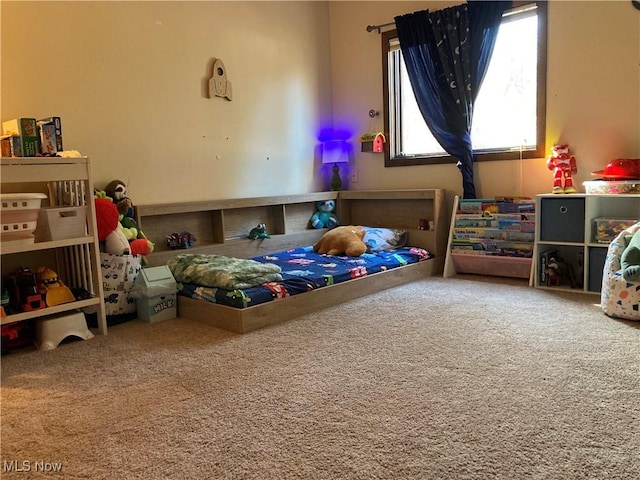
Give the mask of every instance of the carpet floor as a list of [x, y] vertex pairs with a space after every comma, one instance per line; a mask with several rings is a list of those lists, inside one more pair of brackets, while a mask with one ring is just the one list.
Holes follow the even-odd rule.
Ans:
[[109, 334], [84, 341], [66, 341], [53, 351], [17, 351], [1, 358], [1, 444], [2, 478], [133, 479], [640, 479], [640, 323], [612, 319], [601, 313], [596, 295], [529, 288], [523, 281], [461, 275], [451, 278], [428, 278], [242, 336], [182, 318], [151, 324], [133, 321], [109, 328]]

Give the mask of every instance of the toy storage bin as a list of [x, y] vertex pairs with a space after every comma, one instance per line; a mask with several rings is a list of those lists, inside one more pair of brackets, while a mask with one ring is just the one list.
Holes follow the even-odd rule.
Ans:
[[595, 232], [595, 238], [598, 243], [608, 244], [616, 238], [619, 233], [637, 223], [639, 219], [626, 219], [614, 218], [598, 217], [593, 219]]
[[38, 216], [42, 199], [48, 198], [45, 194], [39, 193], [10, 193], [6, 194], [0, 194], [1, 212], [0, 242], [6, 242], [30, 244], [34, 242], [35, 238], [33, 234], [37, 227]]
[[40, 209], [38, 219], [38, 227], [35, 233], [36, 242], [59, 240], [80, 237], [86, 235], [86, 206], [67, 206], [65, 207], [45, 207]]
[[131, 255], [119, 255], [104, 253], [100, 253], [101, 270], [103, 285], [105, 309], [107, 318], [136, 313], [136, 304], [134, 299], [130, 297], [130, 292], [141, 269], [141, 265], [142, 257]]
[[153, 323], [165, 320], [176, 318], [177, 314], [177, 286], [174, 278], [170, 270], [167, 266], [160, 266], [142, 269], [131, 292], [131, 296], [136, 298], [137, 312], [139, 320], [149, 323]]
[[635, 180], [624, 180], [620, 181], [602, 180], [587, 181], [583, 182], [587, 194], [640, 194], [640, 179]]

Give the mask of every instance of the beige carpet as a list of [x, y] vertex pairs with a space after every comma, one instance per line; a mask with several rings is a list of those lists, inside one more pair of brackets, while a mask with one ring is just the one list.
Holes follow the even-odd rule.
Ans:
[[[180, 318], [152, 325], [135, 321], [111, 328], [108, 336], [65, 343], [52, 352], [17, 352], [2, 358], [1, 450], [2, 478], [138, 479], [640, 479], [640, 324], [607, 318], [599, 309], [597, 296], [551, 292], [530, 288], [520, 281], [461, 276], [428, 279], [242, 336]], [[62, 472], [35, 472], [41, 461], [50, 470], [61, 466]]]

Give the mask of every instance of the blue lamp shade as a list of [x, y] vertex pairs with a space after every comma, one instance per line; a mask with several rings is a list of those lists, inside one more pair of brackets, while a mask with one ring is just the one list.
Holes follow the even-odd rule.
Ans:
[[337, 140], [332, 140], [330, 141], [323, 142], [322, 155], [322, 163], [324, 164], [349, 163], [349, 152], [347, 143], [345, 141]]

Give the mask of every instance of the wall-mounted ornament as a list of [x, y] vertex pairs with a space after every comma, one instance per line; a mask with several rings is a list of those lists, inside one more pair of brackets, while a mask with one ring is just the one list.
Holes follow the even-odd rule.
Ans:
[[227, 98], [230, 102], [232, 99], [232, 84], [227, 78], [226, 73], [226, 69], [222, 60], [220, 59], [215, 59], [212, 70], [212, 76], [209, 80], [209, 96], [211, 97], [215, 96]]
[[362, 135], [360, 139], [361, 141], [361, 152], [365, 152], [382, 153], [384, 150], [385, 136], [381, 131], [376, 133], [370, 133]]

